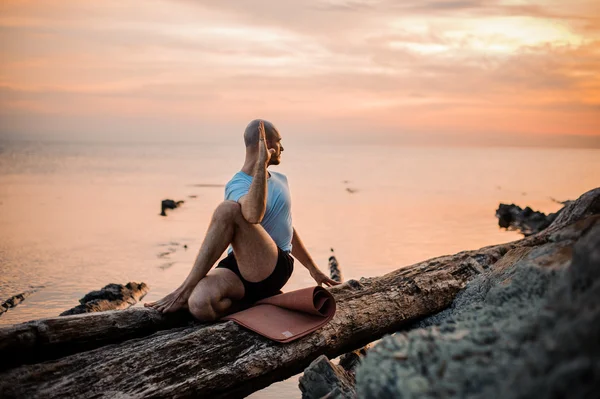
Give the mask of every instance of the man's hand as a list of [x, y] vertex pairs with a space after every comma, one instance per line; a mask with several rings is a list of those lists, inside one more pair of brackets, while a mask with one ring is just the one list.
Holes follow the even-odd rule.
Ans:
[[187, 307], [187, 302], [193, 290], [194, 289], [187, 289], [180, 286], [176, 290], [160, 300], [155, 302], [149, 303], [144, 303], [144, 307], [150, 307], [155, 309], [162, 313], [167, 313], [174, 312], [180, 309]]
[[319, 270], [315, 270], [310, 273], [313, 278], [319, 286], [323, 286], [321, 285], [324, 284], [329, 287], [333, 286], [341, 284], [340, 283], [336, 281], [331, 279], [326, 275]]
[[274, 149], [270, 149], [267, 147], [265, 130], [264, 126], [264, 122], [261, 120], [258, 127], [259, 133], [258, 149], [259, 153], [259, 161], [265, 165], [269, 163], [271, 156], [277, 151]]

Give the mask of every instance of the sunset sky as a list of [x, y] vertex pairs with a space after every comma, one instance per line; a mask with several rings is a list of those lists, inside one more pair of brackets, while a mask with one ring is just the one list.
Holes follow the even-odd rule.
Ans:
[[284, 138], [361, 141], [384, 140], [403, 142], [577, 145], [600, 147], [600, 0], [505, 1], [495, 0], [434, 0], [376, 1], [314, 0], [204, 1], [178, 0], [0, 1], [0, 136], [12, 138], [104, 140], [178, 140], [182, 141], [223, 140], [238, 136], [251, 118], [264, 117], [278, 124]]

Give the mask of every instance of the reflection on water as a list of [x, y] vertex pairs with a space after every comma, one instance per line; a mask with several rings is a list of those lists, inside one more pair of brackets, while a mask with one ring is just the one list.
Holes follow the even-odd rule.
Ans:
[[[0, 143], [0, 300], [42, 284], [43, 288], [0, 318], [0, 325], [56, 315], [73, 306], [86, 293], [110, 283], [145, 282], [151, 287], [146, 300], [158, 299], [183, 281], [194, 259], [213, 209], [223, 199], [223, 184], [239, 169], [243, 160], [243, 146], [145, 144], [5, 143]], [[600, 158], [598, 150], [459, 148], [418, 148], [375, 146], [319, 146], [287, 145], [279, 171], [288, 175], [292, 192], [294, 224], [313, 256], [325, 271], [330, 248], [334, 248], [346, 279], [374, 276], [432, 257], [517, 239], [518, 234], [499, 230], [494, 214], [499, 202], [513, 202], [549, 213], [561, 207], [549, 198], [571, 199], [598, 185]], [[286, 291], [313, 284], [310, 275], [298, 262]], [[185, 200], [184, 206], [159, 217], [161, 199]]]

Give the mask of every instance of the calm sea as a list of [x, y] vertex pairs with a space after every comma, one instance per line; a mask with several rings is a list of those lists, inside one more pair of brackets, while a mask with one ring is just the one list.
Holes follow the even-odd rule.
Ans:
[[[0, 300], [35, 287], [44, 286], [19, 306], [0, 317], [0, 326], [55, 315], [77, 304], [82, 296], [109, 283], [146, 282], [151, 288], [145, 300], [155, 300], [170, 292], [185, 278], [196, 255], [213, 209], [223, 198], [223, 185], [242, 166], [244, 151], [242, 144], [106, 144], [50, 142], [0, 142]], [[498, 229], [494, 214], [499, 202], [512, 202], [549, 213], [561, 207], [550, 199], [569, 200], [600, 184], [600, 150], [575, 149], [489, 148], [455, 148], [405, 147], [390, 145], [313, 145], [288, 143], [277, 171], [287, 174], [292, 192], [294, 224], [313, 257], [325, 272], [330, 248], [334, 248], [346, 279], [380, 275], [428, 258], [517, 239], [520, 235]], [[296, 377], [257, 393], [253, 397], [299, 397]], [[298, 262], [285, 291], [312, 285], [311, 277]], [[183, 207], [159, 217], [161, 199], [185, 200]]]

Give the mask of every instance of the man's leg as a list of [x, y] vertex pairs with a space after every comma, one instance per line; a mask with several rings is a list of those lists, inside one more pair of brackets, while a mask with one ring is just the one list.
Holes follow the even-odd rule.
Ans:
[[207, 322], [216, 320], [234, 311], [235, 302], [241, 300], [244, 295], [244, 287], [240, 279], [235, 273], [228, 269], [222, 268], [218, 268], [210, 271], [197, 285], [188, 301], [188, 307], [190, 312], [196, 319]]
[[261, 225], [248, 223], [242, 215], [240, 205], [232, 201], [224, 201], [216, 209], [192, 270], [182, 285], [176, 290], [162, 299], [146, 305], [162, 312], [170, 312], [175, 311], [186, 306], [196, 286], [207, 274], [229, 244], [232, 244], [241, 274], [246, 279], [253, 282], [262, 281], [272, 273], [276, 265], [278, 254], [277, 246]]
[[[235, 232], [231, 243], [239, 270], [243, 278], [252, 282], [262, 281], [272, 273], [276, 265], [278, 254], [277, 246], [261, 225], [248, 223], [244, 218], [238, 206], [232, 205], [230, 211], [235, 227]], [[235, 273], [228, 269], [221, 268], [212, 270], [199, 282], [188, 300], [188, 307], [192, 315], [199, 320], [206, 321], [216, 320], [234, 311], [236, 302], [242, 299], [245, 293], [243, 283]]]
[[225, 201], [217, 207], [194, 266], [207, 267], [203, 277], [219, 258], [231, 243], [237, 261], [240, 272], [247, 281], [256, 282], [264, 280], [272, 273], [276, 265], [278, 254], [277, 246], [273, 240], [260, 224], [249, 223], [242, 215], [241, 207], [238, 203], [231, 201]]

